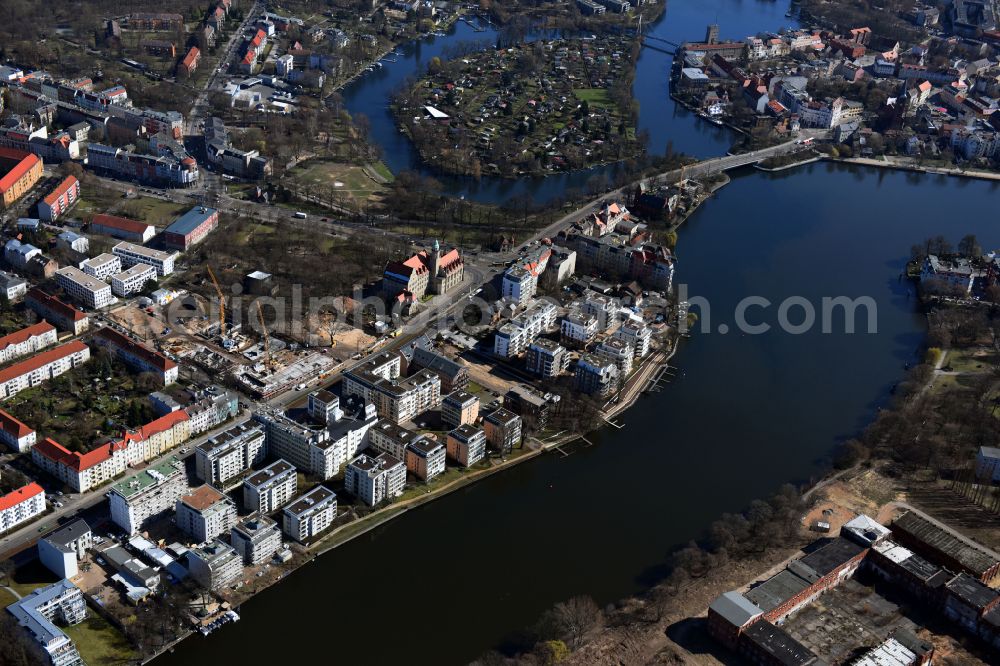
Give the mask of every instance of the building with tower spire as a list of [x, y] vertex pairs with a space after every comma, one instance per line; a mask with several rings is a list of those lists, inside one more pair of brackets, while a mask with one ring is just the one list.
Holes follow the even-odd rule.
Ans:
[[423, 250], [403, 261], [388, 262], [383, 275], [383, 296], [388, 299], [395, 298], [401, 293], [411, 294], [413, 299], [419, 299], [428, 294], [444, 294], [461, 284], [464, 278], [464, 262], [457, 248], [442, 254], [439, 241], [435, 240], [430, 252]]

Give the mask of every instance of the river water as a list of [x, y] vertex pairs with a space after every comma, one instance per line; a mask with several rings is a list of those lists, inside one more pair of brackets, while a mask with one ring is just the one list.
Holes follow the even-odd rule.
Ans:
[[[822, 473], [833, 446], [862, 428], [916, 356], [925, 328], [909, 283], [900, 280], [910, 245], [939, 232], [955, 241], [970, 232], [990, 247], [996, 184], [819, 163], [777, 175], [745, 170], [697, 211], [680, 231], [677, 280], [710, 303], [712, 331], [732, 322], [738, 300], [748, 296], [765, 296], [774, 306], [753, 310], [753, 321], [775, 324], [778, 302], [797, 295], [818, 306], [822, 297], [872, 297], [877, 305], [877, 333], [867, 333], [864, 318], [853, 335], [835, 318], [835, 333], [786, 334], [695, 333], [674, 358], [678, 378], [661, 392], [643, 397], [625, 416], [623, 430], [606, 428], [590, 437], [594, 446], [575, 448], [570, 456], [545, 455], [416, 510], [325, 555], [243, 606], [243, 620], [206, 639], [195, 635], [156, 663], [172, 666], [221, 660], [299, 663], [341, 659], [353, 663], [465, 663], [488, 648], [507, 645], [554, 602], [587, 593], [603, 604], [645, 589], [662, 575], [661, 564], [672, 548], [698, 536], [721, 512], [738, 510], [786, 482], [805, 482]], [[719, 17], [723, 35], [737, 36], [783, 23], [785, 7], [773, 2], [673, 1], [658, 28], [674, 39], [700, 38], [705, 24]], [[646, 52], [640, 63], [643, 101], [643, 122], [653, 123], [650, 107], [661, 105], [659, 140], [672, 139], [676, 149], [705, 155], [723, 152], [729, 138], [665, 103], [666, 58]], [[368, 96], [374, 134], [385, 146], [394, 170], [411, 158], [393, 131], [379, 128], [378, 105], [367, 79], [347, 93]], [[484, 182], [479, 193], [501, 196], [504, 185]], [[441, 47], [434, 44], [421, 47], [424, 60]], [[348, 105], [356, 109], [362, 101], [349, 96]], [[953, 213], [961, 200], [963, 222]]]

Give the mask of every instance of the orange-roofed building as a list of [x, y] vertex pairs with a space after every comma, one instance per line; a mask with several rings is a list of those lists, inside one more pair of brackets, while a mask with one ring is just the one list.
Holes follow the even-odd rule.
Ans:
[[25, 389], [41, 384], [46, 380], [62, 374], [86, 362], [90, 357], [89, 347], [78, 339], [48, 350], [40, 352], [31, 357], [0, 370], [0, 399], [8, 398]]
[[0, 532], [7, 531], [15, 526], [26, 522], [45, 512], [45, 492], [39, 484], [33, 482], [0, 497]]
[[179, 71], [188, 76], [190, 76], [196, 69], [200, 61], [201, 55], [201, 50], [197, 47], [191, 47], [179, 65]]
[[50, 222], [54, 222], [73, 206], [79, 198], [80, 192], [80, 181], [75, 177], [71, 175], [62, 180], [38, 205], [39, 218]]
[[24, 423], [5, 411], [0, 410], [0, 440], [9, 447], [14, 450], [22, 453], [30, 449], [36, 443], [36, 432]]
[[160, 353], [149, 348], [121, 333], [106, 326], [95, 334], [94, 340], [98, 345], [106, 347], [113, 351], [122, 362], [139, 372], [150, 372], [158, 375], [164, 386], [169, 385], [176, 381], [178, 373], [178, 367], [176, 363]]
[[57, 342], [57, 333], [55, 327], [44, 320], [35, 324], [9, 334], [0, 338], [0, 363], [6, 363], [17, 358], [34, 353]]
[[386, 266], [383, 276], [383, 292], [387, 300], [393, 299], [402, 292], [410, 292], [414, 299], [420, 299], [427, 294], [444, 294], [461, 284], [464, 279], [464, 261], [456, 247], [443, 254], [436, 240], [430, 253], [424, 249], [403, 261], [389, 262]]
[[42, 160], [32, 153], [8, 148], [0, 148], [0, 195], [4, 209], [8, 208], [30, 190], [41, 178], [43, 174], [43, 165]]

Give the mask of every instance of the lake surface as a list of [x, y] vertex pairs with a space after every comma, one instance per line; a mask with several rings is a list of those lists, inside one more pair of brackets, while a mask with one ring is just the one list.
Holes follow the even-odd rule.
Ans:
[[[356, 663], [462, 663], [509, 640], [554, 603], [577, 594], [590, 594], [602, 604], [639, 591], [656, 580], [668, 551], [699, 535], [721, 512], [736, 511], [788, 481], [804, 482], [821, 473], [835, 443], [858, 432], [916, 356], [925, 329], [909, 284], [899, 279], [912, 244], [942, 232], [954, 241], [975, 232], [987, 248], [998, 242], [991, 232], [997, 184], [816, 164], [781, 174], [741, 172], [681, 228], [677, 279], [711, 303], [712, 328], [731, 321], [737, 301], [746, 296], [766, 296], [775, 306], [753, 311], [753, 320], [775, 323], [777, 302], [798, 295], [818, 305], [822, 297], [872, 297], [878, 305], [876, 334], [696, 334], [683, 344], [673, 363], [679, 367], [677, 380], [658, 393], [644, 397], [624, 415], [625, 429], [606, 429], [590, 437], [595, 446], [576, 448], [570, 456], [546, 455], [418, 509], [320, 558], [244, 605], [243, 620], [206, 639], [195, 635], [157, 663], [168, 665], [263, 657], [302, 661], [327, 654]], [[955, 223], [956, 189], [969, 222]]]
[[[219, 660], [305, 662], [326, 658], [364, 664], [409, 663], [458, 664], [510, 641], [556, 601], [587, 593], [603, 604], [642, 590], [657, 581], [670, 549], [700, 535], [724, 511], [737, 511], [788, 481], [802, 483], [823, 473], [834, 446], [862, 429], [916, 356], [925, 328], [909, 283], [899, 279], [912, 244], [941, 233], [954, 241], [974, 232], [986, 248], [1000, 244], [993, 230], [997, 184], [821, 164], [776, 174], [744, 170], [691, 217], [679, 234], [677, 281], [710, 303], [712, 329], [732, 322], [737, 302], [748, 296], [763, 296], [775, 305], [752, 311], [752, 320], [775, 324], [778, 302], [799, 295], [819, 309], [822, 297], [872, 297], [877, 305], [877, 333], [833, 333], [693, 334], [676, 355], [677, 379], [660, 392], [642, 398], [625, 416], [623, 430], [606, 429], [589, 437], [595, 446], [575, 448], [570, 456], [545, 455], [416, 510], [325, 555], [243, 606], [243, 620], [206, 639], [195, 635], [156, 663], [175, 666]], [[731, 135], [674, 107], [665, 94], [669, 57], [646, 49], [640, 59], [636, 93], [641, 103], [641, 126], [649, 129], [659, 151], [670, 138], [676, 150], [703, 156], [724, 153]], [[702, 38], [706, 24], [718, 20], [724, 37], [736, 37], [789, 23], [779, 2], [673, 1], [655, 32], [674, 41]], [[407, 75], [398, 63], [364, 78], [345, 92], [348, 108], [365, 112], [393, 170], [415, 167], [414, 155], [385, 108], [385, 96]], [[527, 187], [539, 197], [572, 185], [567, 178], [512, 182], [445, 180], [451, 191], [498, 201]], [[477, 35], [460, 23], [452, 36], [405, 48], [416, 68], [441, 51], [448, 39], [469, 39]], [[955, 201], [962, 201], [963, 223], [955, 222]]]

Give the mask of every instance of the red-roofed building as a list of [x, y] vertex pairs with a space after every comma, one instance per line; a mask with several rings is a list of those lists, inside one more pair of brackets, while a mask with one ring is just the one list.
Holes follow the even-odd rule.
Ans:
[[106, 235], [136, 243], [146, 243], [154, 237], [156, 232], [154, 227], [146, 223], [112, 215], [100, 214], [94, 217], [89, 228], [90, 233]]
[[42, 160], [32, 153], [8, 148], [0, 148], [0, 196], [2, 196], [2, 204], [4, 209], [8, 208], [33, 187], [43, 175], [43, 165]]
[[38, 205], [39, 218], [47, 221], [54, 222], [75, 204], [80, 194], [80, 181], [71, 174], [58, 184]]
[[176, 381], [178, 373], [178, 367], [176, 363], [162, 354], [151, 349], [111, 328], [101, 328], [94, 337], [94, 341], [100, 346], [108, 348], [115, 353], [118, 358], [138, 372], [150, 372], [158, 375], [164, 385], [168, 385]]
[[414, 299], [421, 299], [426, 293], [437, 294], [446, 293], [459, 285], [464, 279], [464, 261], [456, 247], [441, 255], [440, 245], [436, 240], [431, 252], [423, 250], [403, 261], [389, 262], [386, 266], [383, 276], [383, 294], [387, 300], [395, 299], [401, 292], [409, 292]]
[[53, 323], [60, 329], [71, 331], [75, 335], [80, 335], [89, 328], [89, 318], [82, 311], [35, 287], [28, 291], [25, 300], [26, 305], [43, 319]]
[[46, 508], [44, 490], [39, 484], [32, 482], [18, 489], [0, 497], [0, 532], [7, 531], [15, 526], [28, 521], [45, 512]]
[[102, 442], [90, 451], [85, 453], [71, 452], [49, 437], [32, 447], [32, 460], [41, 468], [79, 492], [83, 492], [100, 485], [125, 472], [127, 468], [156, 458], [189, 439], [189, 418], [185, 412], [178, 410], [155, 420], [136, 430], [126, 430], [121, 439]]
[[17, 358], [31, 354], [57, 342], [56, 328], [44, 320], [35, 324], [9, 334], [0, 338], [0, 363], [6, 363]]
[[189, 77], [196, 69], [200, 61], [201, 55], [200, 48], [192, 46], [180, 63], [178, 68], [179, 72]]
[[62, 374], [86, 362], [90, 357], [89, 347], [78, 339], [52, 349], [40, 352], [31, 357], [0, 370], [0, 399], [8, 398], [23, 390], [38, 385], [46, 380]]
[[14, 450], [20, 452], [24, 452], [31, 448], [36, 442], [36, 432], [25, 424], [5, 411], [0, 410], [0, 440], [9, 447]]

